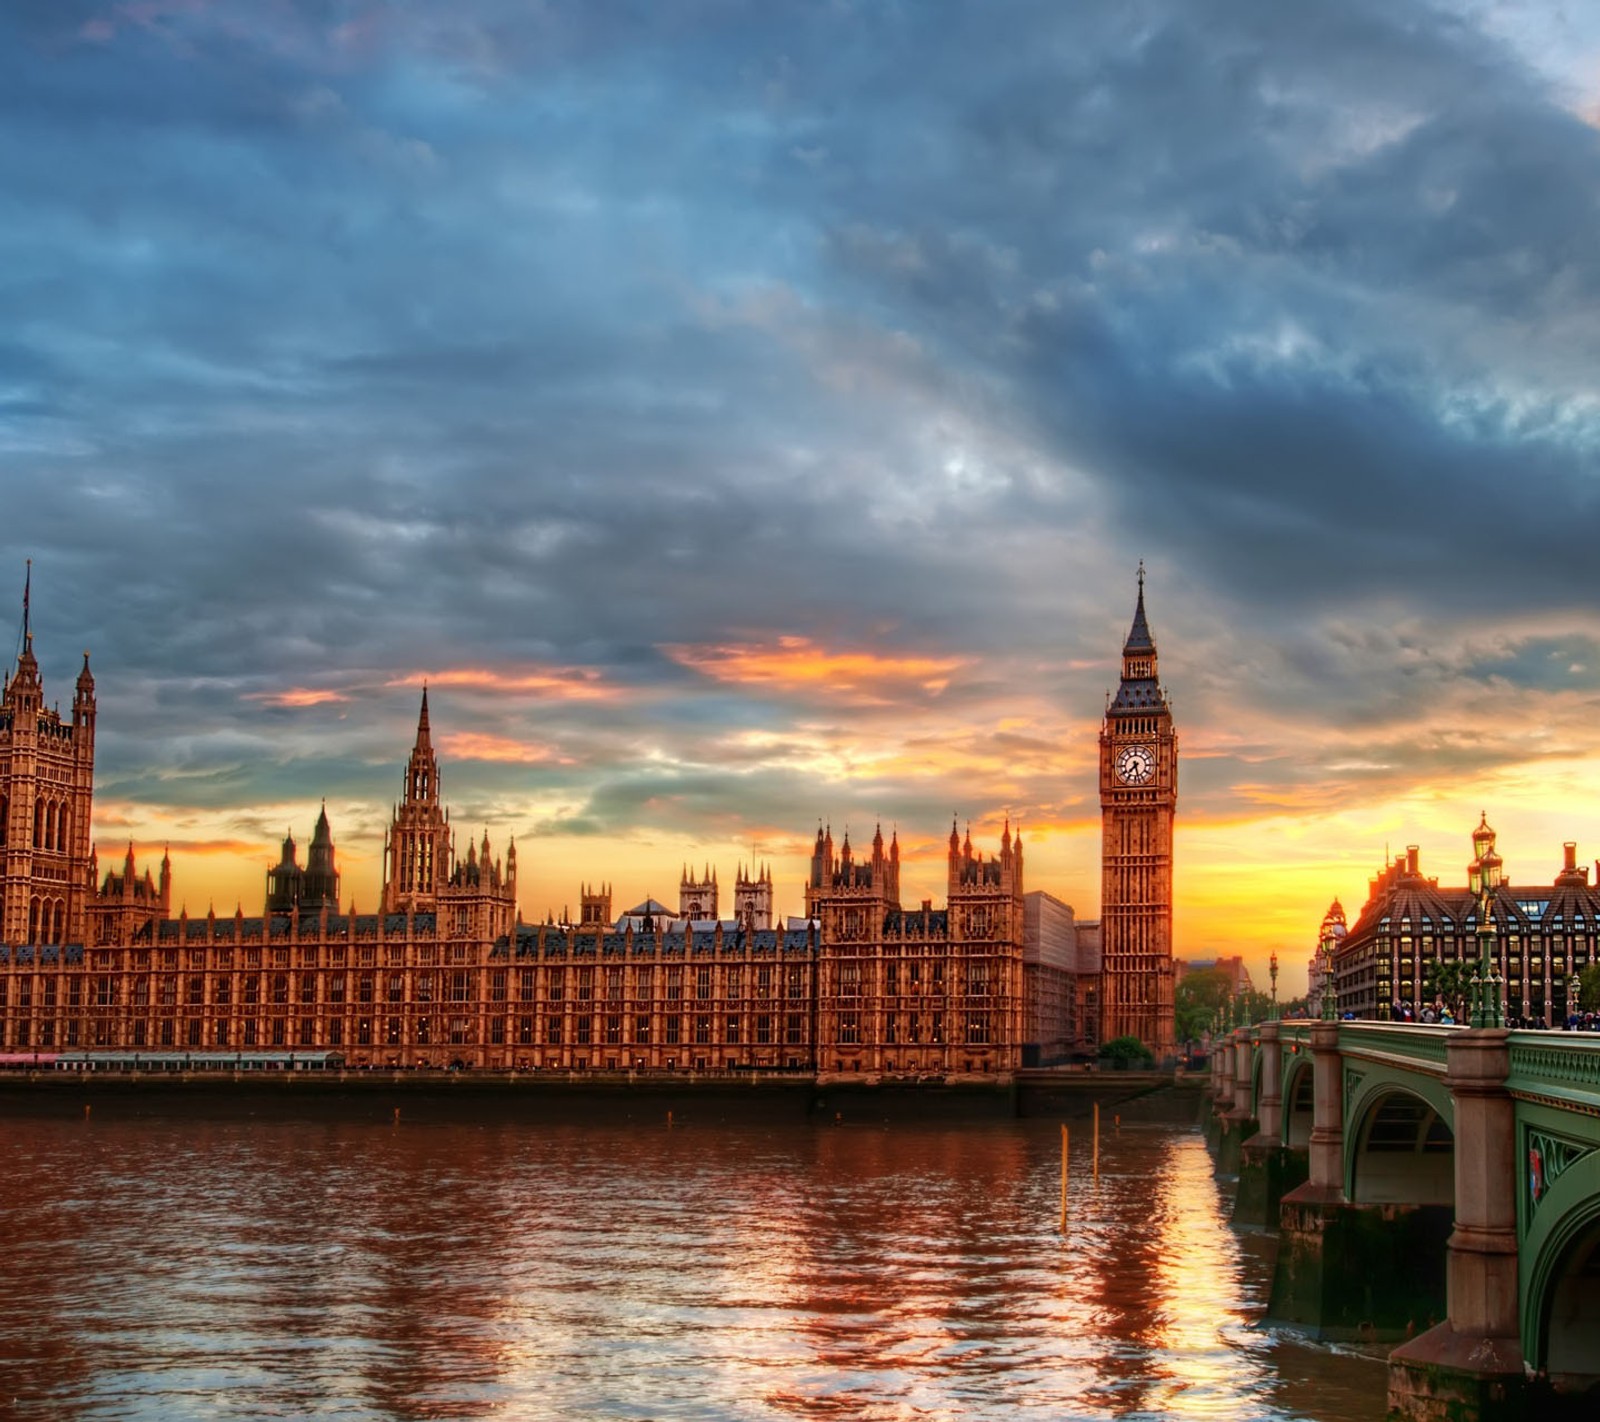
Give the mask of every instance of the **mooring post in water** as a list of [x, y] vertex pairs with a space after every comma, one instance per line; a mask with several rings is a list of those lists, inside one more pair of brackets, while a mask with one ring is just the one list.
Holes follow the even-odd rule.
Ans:
[[84, 1109], [84, 1119], [86, 1120], [90, 1119], [91, 1113], [91, 1107], [89, 1104], [85, 1104]]
[[393, 1108], [393, 1117], [392, 1124], [396, 1126], [399, 1125], [401, 1113], [399, 1106], [398, 1107]]
[[673, 1128], [673, 1112], [668, 1109], [666, 1116], [666, 1123], [669, 1130]]
[[1067, 1231], [1068, 1179], [1068, 1156], [1069, 1136], [1068, 1127], [1063, 1123], [1061, 1127], [1061, 1172], [1060, 1195], [1060, 1231], [1064, 1236]]
[[1099, 1144], [1100, 1110], [1099, 1105], [1097, 1101], [1093, 1105], [1092, 1173], [1094, 1181], [1098, 1181], [1099, 1171]]

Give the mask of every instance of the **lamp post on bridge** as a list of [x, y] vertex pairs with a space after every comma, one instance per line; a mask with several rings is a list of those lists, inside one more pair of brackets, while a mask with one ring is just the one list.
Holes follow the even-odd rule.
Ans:
[[1567, 987], [1566, 1014], [1569, 1021], [1575, 1017], [1581, 1010], [1580, 994], [1581, 990], [1581, 978], [1575, 969], [1568, 978]]
[[1321, 945], [1324, 967], [1322, 983], [1321, 1010], [1321, 1021], [1338, 1021], [1337, 1002], [1334, 980], [1334, 937], [1330, 931], [1324, 937]]
[[1279, 970], [1278, 957], [1274, 949], [1270, 957], [1269, 964], [1269, 975], [1271, 983], [1271, 1004], [1269, 1016], [1269, 1020], [1276, 1021], [1279, 1017], [1276, 993]]
[[1480, 951], [1478, 965], [1471, 983], [1472, 1004], [1469, 1024], [1474, 1028], [1503, 1028], [1505, 1024], [1504, 1005], [1500, 990], [1503, 980], [1496, 972], [1494, 958], [1495, 932], [1492, 915], [1493, 889], [1485, 873], [1479, 886], [1477, 933]]

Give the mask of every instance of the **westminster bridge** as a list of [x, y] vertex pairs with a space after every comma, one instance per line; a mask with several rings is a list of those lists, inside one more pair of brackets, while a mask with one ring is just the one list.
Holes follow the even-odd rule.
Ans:
[[1390, 1416], [1408, 1419], [1518, 1419], [1567, 1407], [1587, 1417], [1600, 1402], [1600, 1035], [1340, 1021], [1283, 1021], [1237, 1030], [1213, 1050], [1209, 1131], [1221, 1174], [1239, 1174], [1236, 1222], [1279, 1227], [1280, 1245], [1269, 1316], [1325, 1336], [1403, 1340], [1390, 1356]]

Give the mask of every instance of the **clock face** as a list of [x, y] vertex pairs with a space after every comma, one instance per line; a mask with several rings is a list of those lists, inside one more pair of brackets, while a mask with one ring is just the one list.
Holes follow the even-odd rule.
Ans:
[[1132, 746], [1119, 752], [1115, 760], [1115, 770], [1120, 781], [1132, 785], [1143, 785], [1151, 780], [1155, 769], [1155, 755], [1152, 748], [1145, 746]]

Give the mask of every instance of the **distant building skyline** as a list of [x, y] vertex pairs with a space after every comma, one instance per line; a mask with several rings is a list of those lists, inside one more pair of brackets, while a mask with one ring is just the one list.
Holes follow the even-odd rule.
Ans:
[[1513, 880], [1497, 847], [1498, 836], [1484, 811], [1470, 835], [1471, 854], [1460, 886], [1441, 886], [1439, 877], [1424, 872], [1420, 847], [1412, 844], [1370, 880], [1367, 897], [1354, 922], [1345, 926], [1343, 908], [1336, 900], [1324, 920], [1323, 931], [1333, 944], [1333, 974], [1340, 1010], [1388, 1021], [1432, 1003], [1439, 992], [1430, 985], [1430, 965], [1451, 964], [1475, 973], [1483, 949], [1479, 933], [1479, 894], [1488, 891], [1492, 926], [1492, 960], [1503, 981], [1500, 988], [1508, 1020], [1561, 1026], [1569, 1012], [1571, 978], [1600, 959], [1600, 861], [1595, 865], [1597, 883], [1590, 884], [1589, 867], [1578, 863], [1576, 842], [1563, 842], [1560, 859], [1544, 883], [1525, 873]]
[[[694, 825], [684, 822], [685, 840], [653, 844], [642, 854], [637, 845], [612, 839], [580, 837], [566, 846], [609, 851], [578, 859], [571, 880], [536, 883], [529, 903], [520, 905], [528, 921], [557, 920], [569, 916], [583, 884], [593, 877], [599, 858], [619, 888], [617, 900], [654, 897], [685, 873], [689, 855], [702, 860], [705, 872], [714, 876], [730, 861], [737, 878], [754, 859], [764, 863], [774, 923], [802, 909], [805, 879], [802, 833], [789, 830], [768, 833], [756, 846], [717, 845], [693, 834]], [[179, 836], [134, 834], [123, 836], [96, 833], [94, 848], [118, 865], [131, 845], [141, 866], [159, 857], [169, 860], [174, 847], [187, 862], [174, 909], [185, 907], [194, 914], [209, 908], [226, 913], [234, 906], [249, 909], [255, 905], [264, 870], [268, 878], [287, 867], [283, 858], [267, 854], [267, 846], [228, 846], [226, 853], [241, 865], [226, 876], [212, 873], [218, 847], [212, 844], [194, 846]], [[1068, 835], [1057, 824], [1047, 827], [1043, 855], [1052, 889], [1085, 905], [1080, 911], [1097, 919], [1103, 909], [1091, 885], [1098, 880], [1093, 861], [1085, 863], [1078, 857], [1064, 858], [1062, 851], [1067, 845], [1092, 855], [1098, 835], [1087, 822]], [[384, 861], [371, 853], [372, 830], [366, 828], [364, 812], [358, 808], [339, 832], [344, 904], [379, 901]], [[1241, 953], [1258, 979], [1266, 973], [1266, 956], [1275, 950], [1285, 971], [1280, 985], [1283, 998], [1293, 997], [1313, 987], [1316, 975], [1309, 956], [1301, 960], [1308, 938], [1307, 921], [1293, 923], [1293, 932], [1271, 937], [1259, 951]], [[935, 866], [942, 867], [943, 837], [913, 828], [903, 839], [894, 825], [913, 898], [939, 886]], [[1175, 955], [1217, 952], [1229, 943], [1229, 929], [1199, 948], [1182, 937], [1189, 930], [1182, 908], [1189, 885], [1181, 872], [1175, 884]], [[962, 822], [993, 834], [1008, 827], [1010, 815], [1003, 807]], [[1336, 878], [1337, 894], [1348, 897], [1350, 878], [1372, 876], [1358, 858], [1349, 873]], [[1186, 827], [1181, 819], [1174, 826], [1178, 857], [1183, 858]], [[1290, 915], [1282, 904], [1268, 902], [1267, 917], [1287, 921]], [[107, 818], [120, 822], [118, 828], [136, 829], [126, 823], [126, 807], [115, 806]], [[319, 823], [329, 817], [328, 803], [323, 798], [316, 817]], [[1303, 987], [1294, 968], [1304, 960], [1308, 977]], [[548, 862], [551, 841], [541, 842], [541, 863]], [[91, 675], [86, 683], [92, 703], [97, 688]], [[1216, 832], [1212, 825], [1197, 827], [1209, 840]], [[1024, 838], [1025, 825], [1013, 826], [1019, 842]], [[296, 840], [293, 816], [289, 818], [289, 840]], [[86, 657], [77, 695], [83, 697]], [[30, 626], [25, 639], [32, 646], [31, 611]], [[1204, 885], [1203, 893], [1215, 892], [1212, 885]], [[319, 829], [314, 825], [311, 838], [315, 842]]]

